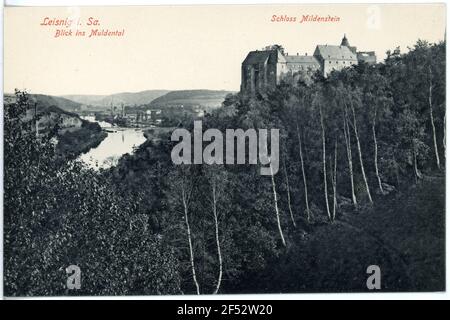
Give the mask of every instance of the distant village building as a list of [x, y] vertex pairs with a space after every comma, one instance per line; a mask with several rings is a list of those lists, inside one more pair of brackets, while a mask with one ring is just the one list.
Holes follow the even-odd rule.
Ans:
[[261, 51], [251, 51], [242, 63], [241, 78], [241, 92], [249, 93], [262, 92], [276, 87], [282, 79], [299, 74], [311, 75], [319, 70], [321, 74], [325, 77], [334, 70], [340, 70], [344, 68], [349, 67], [361, 61], [371, 64], [376, 63], [376, 56], [374, 51], [362, 52], [358, 52], [356, 47], [351, 46], [345, 34], [340, 45], [317, 45], [313, 55], [289, 55], [284, 53], [284, 49], [278, 45], [270, 46]]
[[149, 110], [146, 110], [145, 113], [148, 120], [152, 120], [151, 119], [155, 120], [161, 117], [161, 110], [159, 109], [153, 109]]
[[194, 114], [194, 116], [199, 117], [203, 117], [205, 115], [205, 111], [200, 105], [196, 105], [192, 107], [192, 110]]

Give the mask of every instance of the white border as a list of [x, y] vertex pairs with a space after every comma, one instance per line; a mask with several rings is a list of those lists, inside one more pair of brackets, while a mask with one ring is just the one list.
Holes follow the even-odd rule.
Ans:
[[[160, 296], [131, 296], [75, 297], [6, 298], [6, 299], [47, 300], [83, 300], [87, 299], [96, 300], [214, 300], [314, 300], [318, 299], [329, 300], [348, 300], [352, 299], [363, 300], [450, 300], [450, 261], [448, 251], [450, 247], [449, 224], [447, 220], [447, 205], [449, 197], [450, 184], [449, 161], [446, 156], [446, 212], [446, 292], [426, 293], [385, 293], [381, 292], [365, 293], [319, 293], [279, 294], [254, 294], [204, 295], [198, 296], [194, 295]], [[154, 0], [55, 0], [5, 0], [4, 5], [11, 6], [103, 6], [126, 5], [205, 5], [232, 4], [236, 5], [249, 4], [313, 4], [313, 1], [277, 0], [255, 0], [251, 1], [241, 0], [216, 1], [206, 0], [172, 0], [166, 1]], [[3, 293], [3, 60], [3, 50], [1, 51], [1, 64], [2, 76], [0, 82], [2, 89], [1, 97], [2, 105], [0, 109], [0, 192], [1, 194], [0, 207], [0, 297], [4, 300]], [[384, 3], [380, 1], [339, 1], [329, 0], [327, 1], [314, 1], [314, 4], [335, 4]], [[433, 1], [401, 0], [394, 3], [444, 3], [448, 6], [450, 0], [440, 1]], [[448, 83], [449, 63], [450, 54], [447, 49], [446, 56], [447, 61], [446, 68], [447, 81], [446, 98], [450, 97], [450, 91]], [[0, 8], [0, 29], [3, 47], [3, 4]], [[450, 141], [450, 132], [447, 125], [446, 136], [446, 141]], [[449, 15], [447, 14], [447, 25], [449, 25]]]
[[410, 4], [443, 3], [447, 3], [449, 0], [440, 1], [418, 0], [399, 0], [391, 2], [387, 1], [386, 2], [373, 0], [360, 1], [356, 0], [339, 1], [333, 0], [304, 1], [300, 0], [230, 0], [170, 0], [166, 1], [160, 0], [4, 0], [4, 5], [9, 6], [116, 6], [123, 5], [121, 6], [156, 5], [220, 5], [224, 4], [231, 5], [265, 5], [275, 5], [294, 4], [298, 5], [307, 4], [313, 5], [318, 4], [364, 4], [368, 3], [383, 4]]

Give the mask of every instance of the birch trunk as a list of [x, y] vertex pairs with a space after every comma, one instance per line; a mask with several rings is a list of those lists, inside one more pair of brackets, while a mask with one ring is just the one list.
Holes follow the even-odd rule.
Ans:
[[393, 155], [393, 159], [395, 166], [395, 172], [396, 176], [397, 188], [398, 189], [400, 188], [400, 184], [399, 171], [399, 166], [396, 159], [395, 155]]
[[352, 157], [351, 142], [350, 131], [348, 123], [347, 115], [347, 111], [345, 111], [344, 118], [344, 135], [346, 147], [347, 158], [348, 162], [350, 179], [351, 185], [351, 193], [353, 205], [356, 207], [357, 205], [357, 201], [355, 193], [353, 168]]
[[333, 204], [332, 221], [334, 221], [336, 216], [337, 200], [337, 140], [335, 141], [334, 160], [334, 168], [332, 168], [332, 177], [333, 195]]
[[358, 152], [359, 156], [360, 165], [364, 182], [365, 184], [366, 190], [370, 203], [373, 203], [368, 183], [367, 178], [365, 172], [363, 161], [362, 154], [359, 137], [357, 126], [355, 111], [350, 96], [350, 101], [353, 118], [353, 127], [356, 139]]
[[274, 205], [276, 213], [277, 220], [277, 224], [280, 235], [282, 242], [283, 246], [286, 246], [286, 244], [281, 226], [279, 209], [278, 206], [278, 200], [276, 191], [276, 187], [274, 177], [273, 171], [271, 163], [270, 162], [271, 178], [272, 185], [274, 200]]
[[418, 176], [417, 161], [416, 155], [415, 151], [413, 151], [414, 166], [414, 170], [415, 182], [417, 185], [418, 181]]
[[[446, 157], [446, 115], [444, 112], [443, 128], [443, 141], [444, 153], [444, 157]], [[444, 158], [444, 162], [445, 164], [445, 160]]]
[[213, 294], [217, 294], [220, 288], [221, 283], [222, 279], [223, 267], [221, 251], [219, 236], [218, 216], [217, 213], [217, 206], [216, 191], [215, 182], [213, 182], [212, 190], [213, 200], [213, 210], [215, 226], [215, 235], [218, 254], [219, 266], [219, 272], [217, 284], [215, 290]]
[[335, 221], [336, 212], [337, 204], [337, 199], [336, 182], [336, 178], [337, 172], [336, 174], [337, 158], [337, 141], [335, 141], [334, 154], [334, 156], [329, 158], [329, 173], [332, 187], [333, 195], [333, 200], [331, 214], [332, 221]]
[[189, 222], [188, 213], [187, 198], [186, 193], [184, 187], [182, 187], [182, 196], [184, 211], [185, 222], [187, 231], [189, 247], [190, 255], [190, 260], [193, 279], [196, 289], [197, 295], [201, 294], [200, 293], [199, 285], [197, 279], [195, 269], [194, 256], [192, 243], [190, 226]]
[[433, 113], [432, 98], [432, 87], [433, 89], [432, 80], [432, 74], [430, 66], [429, 69], [429, 92], [428, 99], [430, 114], [430, 118], [432, 129], [434, 148], [436, 159], [436, 163], [439, 170], [440, 168], [440, 161], [437, 143], [436, 132], [434, 121]]
[[375, 127], [376, 123], [375, 117], [372, 124], [372, 131], [374, 143], [374, 161], [375, 171], [378, 182], [379, 188], [382, 195], [384, 194], [384, 191], [382, 185], [381, 179], [379, 174], [378, 163], [378, 147], [376, 135], [376, 131]]
[[325, 134], [325, 130], [323, 120], [323, 118], [322, 109], [320, 105], [319, 109], [320, 115], [321, 128], [322, 136], [322, 140], [323, 168], [324, 189], [325, 202], [328, 218], [329, 218], [331, 222], [331, 215], [329, 205], [327, 185], [327, 181], [326, 160], [326, 147]]
[[414, 171], [416, 185], [418, 183], [418, 179], [422, 178], [422, 174], [419, 172], [417, 162], [417, 157], [416, 146], [414, 140], [412, 140], [413, 152]]
[[310, 219], [310, 213], [308, 197], [308, 193], [307, 182], [304, 165], [301, 136], [298, 126], [297, 127], [297, 131], [299, 143], [299, 153], [300, 157], [302, 174], [303, 178], [304, 188], [305, 202], [306, 208], [307, 220], [309, 223]]
[[283, 159], [283, 166], [286, 184], [287, 193], [288, 207], [290, 214], [291, 219], [294, 227], [296, 227], [296, 223], [294, 217], [291, 204], [290, 187], [289, 183], [289, 179], [284, 158]]

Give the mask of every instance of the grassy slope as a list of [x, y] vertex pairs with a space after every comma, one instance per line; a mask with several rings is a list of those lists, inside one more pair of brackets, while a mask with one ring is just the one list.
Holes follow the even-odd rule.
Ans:
[[379, 200], [373, 208], [360, 213], [348, 213], [340, 216], [338, 221], [333, 224], [324, 224], [314, 227], [306, 234], [302, 231], [295, 232], [285, 254], [272, 262], [264, 273], [244, 280], [245, 285], [240, 290], [250, 292], [367, 292], [366, 282], [367, 278], [366, 269], [369, 265], [380, 265], [382, 291], [441, 291], [445, 289], [445, 181], [443, 176], [426, 178], [416, 187], [412, 187], [404, 193], [391, 195]]

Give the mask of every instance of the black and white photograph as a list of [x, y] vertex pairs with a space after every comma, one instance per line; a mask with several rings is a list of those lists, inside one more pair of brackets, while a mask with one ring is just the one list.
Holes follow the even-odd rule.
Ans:
[[446, 3], [358, 4], [302, 4], [37, 7], [8, 6], [4, 7], [2, 138], [3, 152], [3, 296], [9, 298], [38, 297], [207, 296], [290, 294], [433, 293], [446, 291]]

